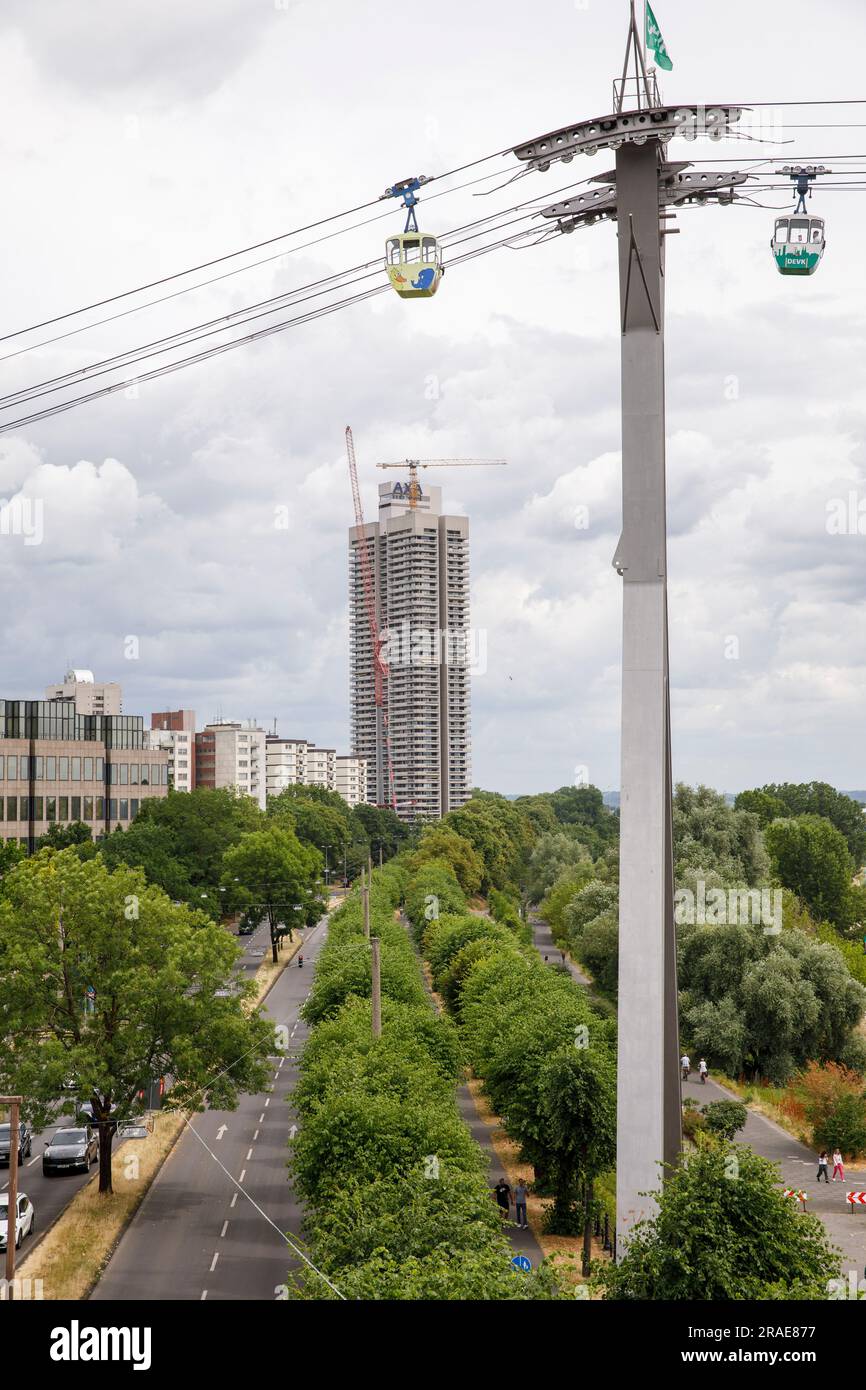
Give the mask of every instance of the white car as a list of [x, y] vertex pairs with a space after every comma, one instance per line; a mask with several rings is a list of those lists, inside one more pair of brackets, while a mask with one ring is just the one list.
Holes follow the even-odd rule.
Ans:
[[[28, 1197], [23, 1193], [17, 1195], [17, 1212], [15, 1242], [16, 1249], [20, 1247], [25, 1236], [32, 1234], [35, 1228], [35, 1210]], [[0, 1249], [6, 1249], [8, 1236], [8, 1220], [9, 1212], [7, 1191], [0, 1194]]]

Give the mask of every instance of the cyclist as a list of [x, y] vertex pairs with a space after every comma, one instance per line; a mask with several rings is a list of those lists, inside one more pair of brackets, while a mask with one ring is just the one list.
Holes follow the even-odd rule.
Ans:
[[708, 1067], [704, 1058], [702, 1057], [699, 1063], [699, 1071], [701, 1083], [706, 1084], [708, 1072]]
[[690, 1058], [686, 1053], [681, 1058], [682, 1080], [688, 1080], [691, 1067]]

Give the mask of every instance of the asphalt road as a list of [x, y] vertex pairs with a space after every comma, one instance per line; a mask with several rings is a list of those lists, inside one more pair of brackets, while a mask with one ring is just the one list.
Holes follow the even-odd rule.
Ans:
[[312, 984], [313, 966], [326, 934], [326, 918], [305, 935], [303, 969], [291, 962], [266, 997], [265, 1014], [287, 1029], [291, 1056], [273, 1058], [272, 1089], [268, 1094], [242, 1097], [235, 1112], [206, 1112], [193, 1117], [192, 1126], [179, 1139], [118, 1246], [91, 1298], [98, 1300], [271, 1300], [280, 1298], [289, 1266], [296, 1263], [282, 1233], [298, 1234], [302, 1215], [286, 1174], [288, 1136], [295, 1117], [286, 1102], [296, 1081], [295, 1057], [308, 1033], [298, 1014]]

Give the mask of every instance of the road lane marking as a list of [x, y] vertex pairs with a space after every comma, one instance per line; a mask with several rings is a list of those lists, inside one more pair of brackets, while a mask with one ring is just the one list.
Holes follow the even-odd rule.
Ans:
[[259, 1129], [256, 1129], [256, 1130], [253, 1137], [253, 1142], [256, 1142], [258, 1138], [260, 1133]]
[[265, 1101], [264, 1103], [266, 1108], [268, 1107], [270, 1102], [270, 1098], [268, 1096]]
[[225, 1220], [220, 1234], [220, 1239], [224, 1238], [229, 1224], [228, 1220]]
[[243, 1183], [246, 1173], [246, 1169], [244, 1169], [241, 1174], [238, 1180], [239, 1184]]
[[210, 1268], [210, 1272], [214, 1272], [219, 1256], [219, 1252], [215, 1252], [213, 1258]]
[[252, 1153], [252, 1148], [251, 1146], [247, 1153], [246, 1160], [248, 1163], [251, 1159]]
[[264, 1112], [260, 1117], [259, 1124], [263, 1123], [265, 1117], [264, 1116]]
[[231, 1203], [230, 1204], [230, 1208], [233, 1209], [237, 1201], [238, 1193], [239, 1192], [235, 1191], [232, 1197]]
[[207, 1297], [208, 1291], [209, 1290], [205, 1289], [202, 1292], [200, 1301], [204, 1301]]

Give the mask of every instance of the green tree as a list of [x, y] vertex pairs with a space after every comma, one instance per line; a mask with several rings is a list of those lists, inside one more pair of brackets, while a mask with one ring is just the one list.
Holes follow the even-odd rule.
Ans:
[[74, 845], [92, 845], [93, 841], [90, 827], [80, 820], [66, 824], [55, 822], [50, 824], [46, 833], [36, 840], [36, 849], [48, 848], [61, 849]]
[[782, 1192], [777, 1167], [745, 1146], [720, 1145], [698, 1151], [670, 1175], [658, 1198], [658, 1215], [635, 1228], [621, 1263], [605, 1266], [598, 1278], [608, 1297], [644, 1300], [745, 1301], [772, 1299], [826, 1300], [828, 1281], [839, 1273], [839, 1253], [831, 1248], [824, 1225], [816, 1216], [801, 1214]]
[[728, 1142], [732, 1141], [736, 1133], [744, 1127], [748, 1118], [748, 1112], [746, 1106], [737, 1101], [721, 1100], [708, 1103], [701, 1109], [706, 1121], [706, 1128], [713, 1134]]
[[424, 827], [417, 847], [410, 855], [408, 861], [411, 872], [431, 861], [441, 861], [452, 869], [464, 893], [469, 897], [478, 893], [484, 876], [484, 864], [470, 841], [441, 823]]
[[757, 816], [760, 825], [762, 830], [775, 819], [785, 817], [788, 813], [785, 803], [765, 790], [757, 789], [743, 791], [737, 795], [734, 803], [735, 809], [747, 811]]
[[813, 917], [830, 922], [843, 931], [852, 925], [854, 913], [851, 886], [854, 867], [844, 835], [822, 816], [809, 814], [772, 822], [763, 833], [774, 872], [782, 884], [793, 891], [804, 901]]
[[111, 1149], [115, 1125], [136, 1113], [139, 1095], [156, 1077], [171, 1077], [168, 1104], [183, 1109], [235, 1108], [239, 1092], [262, 1090], [268, 1076], [267, 1057], [273, 1049], [273, 1028], [257, 1013], [247, 1012], [252, 987], [237, 983], [232, 972], [239, 952], [230, 935], [203, 915], [176, 906], [138, 870], [123, 868], [111, 873], [99, 859], [83, 862], [72, 849], [43, 851], [18, 865], [7, 877], [0, 907], [0, 990], [4, 1033], [16, 1041], [0, 1055], [0, 1088], [25, 1096], [25, 1114], [40, 1128], [53, 1120], [58, 1101], [68, 1101], [66, 1079], [75, 1077], [77, 1099], [89, 1098], [100, 1139], [99, 1192], [111, 1192]]
[[[548, 1229], [555, 1233], [572, 1234], [578, 1225], [584, 1226], [583, 1273], [589, 1274], [593, 1180], [614, 1164], [616, 1153], [616, 1073], [612, 1055], [608, 1048], [577, 1047], [572, 1044], [549, 1057], [541, 1069], [538, 1080], [541, 1145], [547, 1150], [545, 1167], [552, 1180], [555, 1201], [548, 1217]], [[576, 1206], [581, 1183], [584, 1191], [584, 1211], [581, 1219]]]
[[322, 856], [317, 849], [301, 843], [293, 831], [277, 822], [262, 830], [250, 831], [224, 853], [222, 879], [228, 900], [245, 912], [260, 911], [268, 919], [273, 963], [277, 962], [281, 928], [285, 928], [292, 941], [294, 927], [314, 924], [324, 907], [321, 891]]
[[[197, 788], [190, 792], [169, 791], [168, 797], [145, 799], [131, 829], [144, 825], [157, 825], [168, 832], [163, 842], [165, 854], [179, 863], [190, 890], [190, 902], [218, 920], [222, 913], [221, 896], [218, 891], [224, 852], [246, 833], [263, 827], [266, 823], [264, 814], [252, 798], [229, 789]], [[125, 836], [117, 837], [125, 843]], [[109, 837], [105, 845], [115, 838]]]
[[785, 809], [779, 814], [795, 817], [806, 814], [815, 814], [828, 819], [844, 836], [855, 864], [860, 868], [866, 861], [866, 827], [862, 805], [825, 782], [814, 782], [803, 784], [770, 784], [759, 790], [781, 804]]
[[758, 818], [749, 811], [730, 807], [722, 794], [703, 786], [692, 788], [679, 783], [675, 792], [673, 807], [674, 854], [678, 878], [688, 869], [698, 870], [703, 874], [710, 870], [716, 870], [727, 885], [755, 885], [768, 882], [769, 866]]

